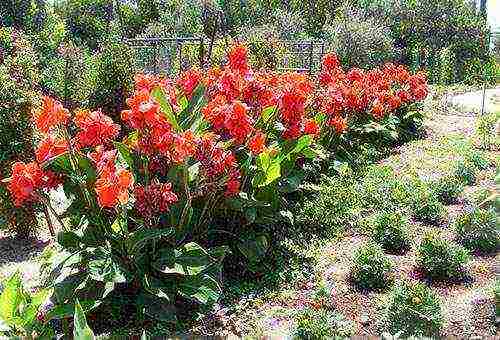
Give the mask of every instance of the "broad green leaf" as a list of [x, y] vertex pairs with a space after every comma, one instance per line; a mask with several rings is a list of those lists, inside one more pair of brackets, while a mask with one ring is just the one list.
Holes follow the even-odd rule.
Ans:
[[266, 178], [264, 182], [259, 185], [259, 187], [267, 186], [267, 185], [271, 183], [277, 179], [281, 176], [281, 166], [278, 160], [275, 160], [269, 167], [266, 171]]
[[186, 277], [184, 281], [179, 284], [179, 291], [183, 296], [194, 299], [203, 304], [213, 303], [217, 301], [219, 297], [221, 292], [221, 288], [217, 281], [208, 275], [199, 275], [197, 276]]
[[249, 239], [244, 242], [240, 242], [238, 245], [238, 248], [243, 255], [251, 262], [258, 262], [266, 254], [269, 247], [268, 241], [266, 235], [259, 235], [253, 239]]
[[212, 263], [208, 253], [200, 246], [197, 244], [192, 242], [186, 244], [173, 252], [164, 252], [160, 258], [154, 264], [155, 268], [167, 274], [193, 275], [197, 275], [207, 268]]
[[130, 235], [127, 241], [127, 246], [131, 253], [134, 254], [141, 250], [147, 243], [153, 240], [163, 237], [172, 235], [174, 230], [171, 228], [166, 229], [143, 229], [136, 231]]
[[162, 89], [159, 87], [157, 87], [152, 90], [151, 95], [158, 103], [159, 104], [162, 111], [165, 115], [170, 124], [173, 126], [176, 131], [181, 131], [181, 129], [178, 123], [172, 108]]
[[90, 278], [96, 281], [105, 282], [113, 282], [120, 283], [127, 282], [124, 274], [120, 268], [113, 260], [111, 256], [108, 257], [101, 259], [89, 261], [87, 265]]
[[[61, 319], [74, 316], [75, 307], [75, 303], [66, 303], [64, 304], [60, 304], [53, 308], [46, 314], [46, 318], [50, 320], [51, 319]], [[97, 301], [83, 300], [79, 302], [83, 310], [87, 312], [99, 306], [103, 301]]]
[[22, 302], [22, 282], [20, 273], [17, 271], [7, 279], [7, 280], [4, 284], [4, 288], [2, 293], [0, 296], [0, 319], [4, 320], [4, 322], [7, 322], [14, 317], [19, 306]]
[[271, 158], [269, 153], [270, 152], [266, 150], [258, 155], [257, 160], [257, 166], [265, 172], [270, 167], [271, 163]]
[[205, 249], [193, 242], [190, 242], [175, 251], [176, 255], [175, 261], [178, 266], [179, 264], [187, 275], [196, 275], [200, 273], [210, 265], [210, 259], [208, 254]]
[[276, 110], [276, 108], [275, 106], [271, 106], [264, 109], [263, 108], [262, 114], [262, 118], [265, 123], [267, 123], [271, 117], [272, 117]]
[[62, 247], [67, 248], [78, 248], [78, 247], [80, 243], [80, 238], [75, 232], [71, 231], [60, 231], [57, 235], [57, 241]]
[[91, 340], [95, 339], [94, 334], [88, 325], [86, 319], [85, 315], [81, 306], [78, 300], [76, 300], [75, 307], [74, 317], [74, 321], [73, 340]]
[[123, 159], [127, 164], [129, 168], [130, 169], [134, 169], [134, 161], [132, 155], [132, 153], [128, 147], [124, 144], [120, 142], [113, 142], [114, 145]]

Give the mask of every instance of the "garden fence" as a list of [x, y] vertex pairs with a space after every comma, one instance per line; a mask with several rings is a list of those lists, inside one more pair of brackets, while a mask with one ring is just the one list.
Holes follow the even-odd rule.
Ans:
[[[174, 75], [187, 69], [194, 66], [204, 69], [211, 63], [207, 60], [208, 40], [201, 38], [193, 37], [183, 38], [179, 37], [177, 38], [137, 38], [125, 40], [125, 43], [133, 49], [134, 53], [134, 62], [136, 69], [146, 73], [165, 73], [170, 75]], [[325, 52], [325, 43], [321, 41], [278, 41], [281, 51], [276, 67], [277, 71], [293, 71], [315, 73], [320, 70], [321, 60]], [[211, 64], [220, 64], [225, 61], [216, 61], [212, 60]]]

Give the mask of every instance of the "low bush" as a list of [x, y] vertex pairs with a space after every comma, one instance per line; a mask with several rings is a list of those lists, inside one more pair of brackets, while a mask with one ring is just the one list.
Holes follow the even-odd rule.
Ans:
[[479, 116], [476, 122], [476, 134], [479, 139], [481, 143], [482, 147], [487, 148], [496, 147], [500, 147], [500, 137], [498, 133], [499, 126], [500, 122], [500, 111], [495, 113], [490, 113]]
[[463, 182], [454, 175], [446, 175], [430, 183], [429, 185], [434, 194], [435, 194], [442, 203], [449, 204], [454, 203], [462, 192], [464, 188]]
[[417, 180], [414, 190], [411, 197], [411, 210], [415, 219], [424, 222], [434, 224], [438, 223], [445, 215], [445, 208], [439, 200], [437, 195], [424, 183]]
[[400, 209], [404, 209], [411, 203], [412, 191], [412, 182], [406, 179], [402, 179], [397, 177], [393, 169], [389, 166], [372, 165], [367, 168], [366, 173], [359, 185], [358, 190], [362, 196], [362, 203], [366, 209], [373, 209], [381, 211], [392, 211]]
[[408, 248], [411, 242], [410, 238], [408, 218], [401, 212], [382, 212], [375, 217], [374, 222], [374, 240], [386, 250], [392, 252], [400, 252]]
[[467, 160], [461, 160], [456, 163], [454, 167], [454, 175], [467, 185], [472, 185], [476, 182], [477, 170], [476, 166], [471, 161]]
[[393, 265], [389, 258], [385, 255], [383, 250], [379, 245], [372, 243], [367, 243], [356, 250], [354, 254], [353, 265], [350, 274], [353, 281], [357, 286], [363, 289], [382, 289], [388, 286], [392, 281], [392, 275]]
[[343, 316], [335, 312], [322, 309], [307, 308], [303, 310], [295, 317], [296, 321], [294, 336], [300, 339], [315, 339], [342, 338], [354, 335], [354, 325], [343, 317]]
[[394, 287], [390, 294], [388, 304], [386, 308], [385, 323], [388, 332], [393, 335], [398, 334], [402, 337], [418, 336], [417, 337], [427, 336], [431, 337], [438, 336], [443, 324], [443, 314], [440, 302], [437, 296], [432, 290], [422, 283], [402, 282]]
[[359, 196], [354, 186], [355, 180], [349, 176], [340, 176], [330, 179], [325, 179], [326, 182], [318, 186], [311, 187], [315, 193], [312, 197], [306, 197], [297, 208], [295, 215], [297, 224], [303, 226], [306, 230], [311, 229], [324, 234], [332, 236], [336, 235], [354, 224], [360, 204]]
[[487, 209], [473, 208], [472, 210], [463, 212], [457, 219], [455, 222], [455, 229], [458, 241], [468, 249], [472, 251], [477, 251], [481, 253], [491, 253], [497, 251], [500, 243], [499, 234], [497, 224], [497, 216], [494, 209]]
[[437, 232], [427, 232], [424, 236], [418, 249], [417, 259], [417, 263], [427, 276], [434, 279], [459, 279], [463, 277], [464, 271], [464, 266], [469, 261], [470, 257], [469, 253], [466, 249], [447, 240]]

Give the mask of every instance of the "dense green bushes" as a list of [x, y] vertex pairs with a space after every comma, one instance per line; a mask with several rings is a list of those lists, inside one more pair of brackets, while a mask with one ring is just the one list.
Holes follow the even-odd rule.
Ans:
[[329, 48], [337, 53], [343, 65], [350, 67], [371, 67], [378, 66], [387, 61], [396, 60], [398, 56], [394, 43], [389, 30], [383, 23], [374, 18], [365, 18], [359, 15], [348, 12], [345, 16], [339, 17], [325, 27], [325, 36], [329, 44]]
[[458, 241], [471, 251], [477, 251], [481, 253], [488, 253], [495, 252], [498, 248], [500, 243], [499, 234], [497, 227], [497, 217], [495, 211], [492, 209], [487, 210], [476, 208], [470, 211], [466, 211], [459, 216], [455, 222], [455, 227], [458, 238]]
[[424, 272], [427, 275], [431, 278], [438, 279], [459, 279], [463, 277], [464, 273], [464, 265], [469, 261], [470, 257], [469, 253], [466, 249], [447, 240], [440, 234], [436, 232], [427, 232], [424, 236], [420, 244], [418, 251], [417, 263]]
[[356, 250], [354, 254], [353, 265], [351, 269], [351, 278], [356, 285], [364, 289], [382, 289], [392, 282], [392, 278], [393, 264], [385, 254], [383, 250], [379, 245], [372, 243], [367, 243]]
[[134, 68], [131, 62], [131, 51], [127, 46], [121, 43], [110, 42], [97, 57], [95, 70], [96, 74], [96, 79], [90, 99], [90, 106], [93, 108], [101, 108], [107, 115], [116, 116], [126, 106], [125, 101], [128, 95], [132, 92]]
[[[38, 85], [39, 77], [37, 65], [37, 57], [26, 37], [19, 32], [8, 28], [0, 28], [0, 51], [3, 51], [3, 59], [0, 60], [0, 176], [4, 178], [9, 176], [7, 169], [15, 160], [30, 160], [33, 156], [33, 135], [30, 123], [30, 117], [31, 109], [37, 99], [36, 89]], [[37, 224], [35, 213], [31, 205], [21, 208], [15, 208], [4, 186], [0, 185], [0, 228], [9, 228], [18, 231], [20, 235], [27, 236], [35, 231]]]
[[416, 336], [438, 336], [443, 323], [443, 314], [438, 297], [424, 283], [402, 282], [396, 286], [392, 291], [386, 308], [385, 323], [387, 330], [392, 334], [399, 334], [403, 337]]
[[406, 216], [399, 212], [382, 212], [376, 216], [374, 220], [374, 240], [386, 250], [393, 252], [400, 252], [408, 248], [410, 244], [409, 222]]

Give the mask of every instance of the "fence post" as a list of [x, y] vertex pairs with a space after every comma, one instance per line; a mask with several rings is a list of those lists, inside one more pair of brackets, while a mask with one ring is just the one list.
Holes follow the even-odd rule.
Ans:
[[154, 60], [155, 58], [154, 67], [154, 72], [155, 74], [159, 74], [160, 65], [159, 64], [159, 41], [157, 40], [154, 45]]
[[312, 73], [313, 57], [313, 50], [314, 44], [313, 46], [313, 41], [310, 41], [309, 48], [309, 75], [313, 74]]
[[199, 55], [200, 69], [204, 70], [204, 38], [202, 37], [200, 38], [199, 39], [200, 44], [199, 51]]

